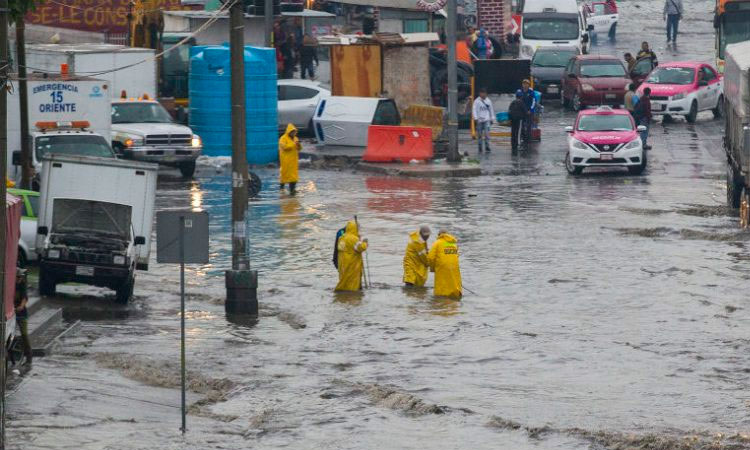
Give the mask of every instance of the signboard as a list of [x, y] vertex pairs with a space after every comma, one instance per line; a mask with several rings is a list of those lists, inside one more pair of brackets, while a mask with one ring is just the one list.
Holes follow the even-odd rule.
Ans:
[[[204, 264], [209, 262], [209, 217], [207, 212], [177, 211], [158, 211], [157, 216], [157, 263], [164, 263]], [[182, 242], [184, 247], [183, 259], [181, 259], [180, 243]]]
[[[62, 0], [54, 2], [38, 2], [33, 10], [26, 15], [26, 24], [32, 24], [103, 33], [127, 33], [127, 17], [129, 0]], [[192, 10], [198, 7], [182, 5], [180, 0], [155, 0], [146, 3], [145, 9], [182, 10]]]

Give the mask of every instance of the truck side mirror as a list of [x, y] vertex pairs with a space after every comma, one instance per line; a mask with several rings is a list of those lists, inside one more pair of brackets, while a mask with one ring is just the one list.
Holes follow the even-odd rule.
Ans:
[[587, 30], [590, 31], [594, 31], [594, 25], [592, 24], [590, 24], [587, 26]]
[[588, 43], [589, 41], [589, 36], [590, 35], [586, 34], [584, 35], [583, 35], [582, 39], [581, 39], [583, 43]]
[[20, 166], [21, 164], [21, 152], [20, 150], [16, 150], [12, 152], [12, 165], [16, 166]]
[[144, 236], [136, 236], [134, 240], [134, 244], [137, 245], [145, 245], [146, 241]]
[[39, 226], [37, 230], [37, 234], [46, 236], [48, 233], [48, 227], [44, 226]]
[[720, 21], [719, 16], [718, 14], [715, 14], [713, 20], [713, 27], [716, 29], [718, 29], [720, 25]]

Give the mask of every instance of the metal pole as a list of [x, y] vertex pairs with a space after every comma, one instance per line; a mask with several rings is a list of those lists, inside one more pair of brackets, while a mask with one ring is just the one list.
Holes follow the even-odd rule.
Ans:
[[456, 34], [457, 12], [457, 4], [456, 0], [447, 0], [447, 16], [445, 24], [446, 29], [447, 51], [448, 101], [448, 125], [447, 129], [449, 140], [448, 157], [448, 161], [457, 162], [461, 159], [458, 149], [458, 129], [457, 73], [456, 50]]
[[185, 283], [184, 270], [185, 266], [184, 261], [184, 239], [185, 217], [181, 215], [180, 219], [179, 240], [180, 251], [180, 287], [181, 309], [181, 346], [180, 350], [181, 354], [181, 407], [182, 423], [181, 430], [184, 435], [186, 431], [186, 367], [185, 344]]
[[21, 187], [24, 189], [31, 189], [32, 172], [33, 168], [31, 160], [31, 147], [29, 137], [28, 91], [26, 78], [27, 76], [25, 52], [25, 25], [23, 16], [16, 18], [16, 49], [18, 69], [18, 87], [20, 110], [21, 156]]
[[269, 48], [274, 46], [273, 37], [273, 21], [274, 23], [273, 6], [274, 0], [264, 0], [264, 21], [265, 43], [265, 47], [269, 47]]
[[246, 239], [246, 216], [248, 201], [248, 169], [246, 149], [246, 140], [244, 54], [244, 19], [243, 2], [235, 0], [230, 12], [231, 102], [232, 144], [232, 269], [225, 273], [225, 283], [227, 290], [226, 313], [230, 315], [245, 314], [257, 315], [258, 310], [257, 297], [257, 272], [250, 270]]
[[[7, 92], [6, 88], [8, 81], [8, 49], [9, 45], [8, 32], [8, 0], [0, 0], [0, 175], [2, 179], [0, 183], [0, 198], [4, 204], [6, 198], [7, 154]], [[0, 320], [0, 335], [2, 339], [0, 343], [0, 450], [5, 450], [6, 424], [6, 405], [5, 401], [6, 389], [6, 365], [7, 357], [4, 339], [6, 331], [5, 298], [4, 299], [6, 270], [5, 263], [5, 258], [0, 258], [0, 293], [3, 297], [3, 305]], [[0, 248], [4, 253], [6, 249], [6, 230], [7, 214], [4, 206], [0, 219]]]
[[132, 35], [132, 31], [133, 11], [135, 4], [133, 0], [128, 3], [127, 16], [127, 46], [133, 46]]

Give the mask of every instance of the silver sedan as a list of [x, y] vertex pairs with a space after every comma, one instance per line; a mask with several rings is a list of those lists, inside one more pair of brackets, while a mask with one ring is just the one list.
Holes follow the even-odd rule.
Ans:
[[308, 80], [290, 79], [278, 80], [278, 126], [280, 131], [284, 131], [289, 123], [293, 124], [301, 131], [312, 132], [312, 119], [317, 105], [320, 99], [329, 97], [331, 93], [328, 89], [322, 88], [318, 82]]

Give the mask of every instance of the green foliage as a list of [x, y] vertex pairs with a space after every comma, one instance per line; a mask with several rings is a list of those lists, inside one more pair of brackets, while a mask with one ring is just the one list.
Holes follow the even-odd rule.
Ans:
[[10, 18], [11, 22], [15, 22], [19, 18], [23, 17], [27, 12], [34, 10], [37, 4], [40, 4], [44, 1], [40, 0], [8, 0], [10, 12]]

